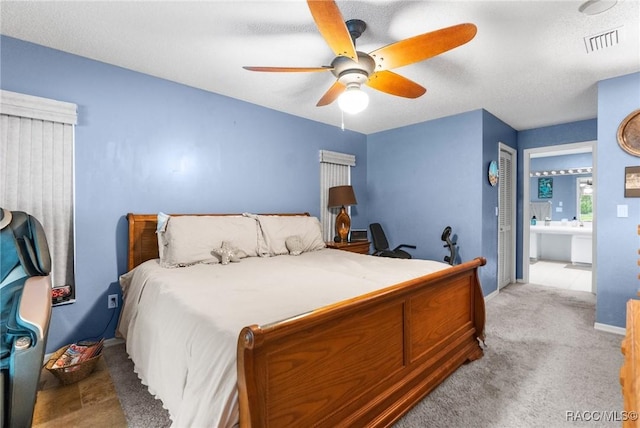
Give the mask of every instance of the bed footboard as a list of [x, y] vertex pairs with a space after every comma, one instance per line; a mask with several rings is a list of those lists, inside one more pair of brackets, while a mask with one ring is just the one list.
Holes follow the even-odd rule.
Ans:
[[484, 338], [484, 301], [477, 274], [478, 267], [486, 263], [485, 258], [477, 258], [466, 263], [270, 325], [252, 326], [243, 329], [238, 339], [238, 380], [241, 427], [330, 426], [389, 426], [465, 362], [480, 358], [484, 354], [478, 340]]

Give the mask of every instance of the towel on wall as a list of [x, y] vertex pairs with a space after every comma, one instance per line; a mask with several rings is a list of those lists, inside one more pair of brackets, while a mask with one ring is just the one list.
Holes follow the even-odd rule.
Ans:
[[550, 200], [545, 202], [530, 202], [530, 214], [533, 218], [534, 215], [538, 220], [543, 220], [547, 218], [551, 219], [551, 204]]

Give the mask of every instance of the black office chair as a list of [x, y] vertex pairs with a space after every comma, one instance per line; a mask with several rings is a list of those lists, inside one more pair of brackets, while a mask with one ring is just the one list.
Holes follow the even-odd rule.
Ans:
[[378, 223], [373, 223], [369, 225], [373, 241], [374, 251], [373, 255], [377, 256], [386, 257], [408, 259], [412, 258], [411, 254], [401, 249], [402, 248], [410, 248], [415, 249], [417, 246], [404, 244], [398, 246], [392, 250], [389, 249], [389, 244], [381, 225]]

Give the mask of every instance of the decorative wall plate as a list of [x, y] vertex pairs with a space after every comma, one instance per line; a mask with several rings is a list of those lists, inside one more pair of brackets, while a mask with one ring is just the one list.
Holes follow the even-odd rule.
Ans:
[[640, 108], [627, 116], [621, 123], [618, 128], [617, 137], [618, 143], [624, 151], [632, 155], [640, 157]]
[[488, 179], [491, 186], [495, 186], [498, 182], [498, 173], [499, 175], [497, 163], [496, 161], [491, 161], [489, 165], [488, 174]]

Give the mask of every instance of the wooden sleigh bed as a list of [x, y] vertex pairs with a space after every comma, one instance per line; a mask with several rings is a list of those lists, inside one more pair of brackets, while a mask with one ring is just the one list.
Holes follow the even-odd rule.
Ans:
[[[477, 269], [485, 264], [485, 258], [477, 258], [462, 264], [394, 285], [293, 317], [265, 325], [249, 325], [237, 333], [237, 381], [240, 427], [337, 426], [389, 426], [398, 419], [464, 363], [480, 358], [483, 354], [479, 341], [484, 339], [485, 309]], [[148, 260], [157, 258], [156, 215], [129, 214], [129, 270]]]

